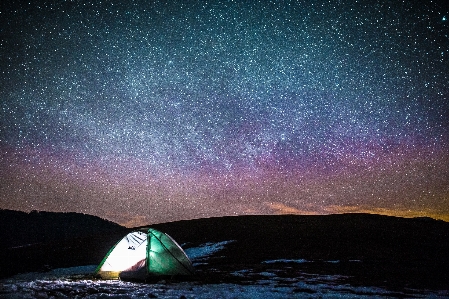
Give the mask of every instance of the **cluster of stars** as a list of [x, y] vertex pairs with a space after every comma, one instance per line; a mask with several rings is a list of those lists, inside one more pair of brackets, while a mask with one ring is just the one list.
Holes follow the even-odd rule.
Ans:
[[[438, 1], [427, 3], [379, 1], [375, 3], [339, 1], [258, 1], [247, 3], [236, 1], [133, 1], [125, 2], [111, 1], [92, 3], [73, 1], [9, 3], [1, 7], [0, 72], [2, 174], [8, 182], [0, 193], [0, 207], [29, 210], [32, 201], [34, 208], [83, 211], [116, 219], [119, 207], [109, 207], [114, 200], [127, 205], [129, 213], [152, 209], [166, 213], [176, 205], [190, 207], [187, 212], [174, 212], [163, 220], [225, 214], [266, 213], [265, 202], [281, 202], [272, 206], [315, 212], [332, 211], [324, 199], [343, 210], [360, 204], [364, 209], [392, 207], [388, 202], [419, 201], [432, 211], [448, 207], [443, 175], [448, 172], [447, 166], [426, 167], [447, 160], [449, 95], [449, 47], [447, 7]], [[369, 188], [352, 177], [353, 173], [373, 174], [369, 181], [380, 189], [391, 184], [395, 192], [367, 192]], [[393, 180], [391, 171], [408, 172], [419, 166], [424, 168], [421, 179]], [[399, 190], [417, 181], [430, 185], [422, 188], [439, 194], [428, 197], [415, 188], [399, 200]], [[340, 195], [336, 197], [325, 181], [336, 177]], [[65, 197], [45, 184], [65, 187]], [[438, 170], [441, 174], [435, 182], [427, 182], [427, 177]], [[33, 179], [25, 179], [28, 167], [36, 168]], [[25, 180], [28, 192], [16, 192]], [[385, 180], [384, 175], [392, 180], [378, 185], [375, 180]], [[153, 215], [147, 221], [161, 220]], [[229, 201], [233, 208], [226, 212]]]

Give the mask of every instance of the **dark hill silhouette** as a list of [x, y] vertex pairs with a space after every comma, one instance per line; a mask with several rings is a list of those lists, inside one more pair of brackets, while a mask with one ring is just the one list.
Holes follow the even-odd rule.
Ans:
[[[428, 218], [415, 218], [411, 219], [367, 214], [343, 214], [316, 216], [280, 215], [272, 216], [241, 216], [197, 219], [150, 225], [169, 234], [185, 249], [207, 243], [234, 240], [215, 256], [209, 259], [208, 264], [197, 266], [197, 278], [201, 283], [234, 281], [236, 277], [228, 274], [245, 269], [258, 269], [261, 273], [266, 269], [276, 267], [288, 277], [301, 277], [301, 273], [334, 274], [345, 275], [351, 284], [380, 286], [394, 288], [414, 288], [447, 289], [449, 276], [449, 223]], [[9, 223], [7, 230], [2, 224], [1, 235], [12, 240], [8, 234], [21, 236], [20, 246], [10, 247], [0, 251], [0, 272], [2, 276], [51, 267], [65, 267], [98, 264], [111, 247], [130, 230], [89, 215], [42, 213], [22, 215], [3, 211], [1, 216], [10, 213], [8, 217], [19, 215], [25, 219], [22, 224], [13, 225], [6, 218], [1, 218], [2, 223]], [[262, 262], [279, 259], [303, 259], [311, 262], [296, 264], [268, 264]], [[25, 235], [38, 244], [27, 245]], [[40, 237], [29, 235], [40, 232]]]
[[116, 230], [123, 227], [113, 222], [105, 220], [95, 216], [77, 213], [61, 213], [38, 211], [33, 211], [29, 213], [9, 210], [0, 210], [0, 235], [1, 239], [0, 248], [7, 248], [23, 246], [30, 244], [55, 241], [63, 239], [69, 239], [89, 236], [95, 234]]
[[75, 213], [34, 212], [29, 213], [7, 210], [0, 210], [0, 255], [0, 277], [6, 277], [18, 273], [30, 271], [44, 270], [57, 267], [65, 267], [97, 263], [102, 258], [103, 252], [115, 243], [114, 237], [118, 238], [125, 233], [127, 229], [115, 223], [90, 215]]
[[232, 270], [252, 265], [260, 265], [263, 261], [281, 259], [303, 259], [323, 262], [305, 263], [299, 266], [299, 270], [325, 274], [336, 274], [352, 276], [362, 284], [369, 284], [399, 286], [409, 286], [447, 289], [449, 277], [449, 223], [428, 218], [404, 218], [366, 214], [340, 214], [336, 215], [309, 216], [287, 215], [265, 216], [245, 216], [202, 219], [159, 224], [152, 226], [169, 234], [181, 244], [185, 243], [184, 247], [194, 246], [201, 243], [231, 240], [237, 240], [229, 245], [206, 267], [225, 268]]
[[[198, 219], [151, 225], [171, 235], [180, 243], [198, 242], [209, 242], [229, 240], [237, 240], [238, 248], [241, 254], [234, 258], [240, 261], [260, 262], [266, 259], [277, 258], [282, 251], [283, 258], [296, 258], [333, 260], [338, 259], [382, 259], [405, 258], [418, 260], [440, 260], [448, 255], [443, 250], [449, 247], [449, 223], [427, 218], [405, 218], [367, 214], [337, 214], [317, 216], [279, 215], [267, 216], [242, 216]], [[253, 252], [254, 247], [261, 249]]]

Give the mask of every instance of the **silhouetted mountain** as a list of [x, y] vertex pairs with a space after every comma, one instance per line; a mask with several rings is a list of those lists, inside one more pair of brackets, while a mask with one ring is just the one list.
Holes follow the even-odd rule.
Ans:
[[[449, 255], [449, 250], [444, 251], [445, 247], [449, 249], [449, 223], [428, 218], [405, 218], [368, 214], [336, 214], [307, 216], [295, 215], [263, 215], [210, 218], [156, 224], [151, 226], [172, 235], [179, 243], [200, 242], [210, 242], [228, 240], [237, 240], [240, 254], [234, 258], [244, 261], [259, 262], [265, 259], [278, 257], [279, 252], [284, 252], [284, 258], [296, 257], [300, 256], [307, 259], [380, 259], [406, 258], [415, 259], [436, 259]], [[254, 252], [254, 247], [261, 249]]]
[[54, 241], [62, 239], [84, 237], [99, 233], [120, 229], [120, 225], [91, 215], [76, 213], [62, 213], [35, 211], [28, 213], [18, 211], [6, 210], [0, 210], [0, 235], [1, 239], [0, 248], [8, 248], [21, 246], [25, 246], [31, 244]]
[[[437, 289], [446, 288], [449, 275], [449, 223], [428, 218], [404, 218], [365, 214], [342, 214], [317, 216], [282, 215], [270, 216], [243, 216], [210, 218], [155, 224], [150, 226], [170, 234], [185, 249], [197, 247], [204, 243], [230, 241], [217, 256], [212, 256], [205, 265], [197, 265], [200, 282], [225, 282], [235, 276], [222, 274], [239, 272], [243, 269], [257, 269], [261, 272], [270, 267], [276, 267], [289, 277], [300, 277], [305, 273], [331, 275], [342, 275], [350, 280], [350, 284], [386, 286], [392, 288], [422, 288]], [[10, 220], [7, 230], [3, 224], [6, 220], [2, 217], [2, 235], [18, 234], [22, 241], [16, 244], [24, 244], [24, 236], [30, 236], [30, 245], [11, 248], [0, 250], [0, 275], [6, 276], [14, 273], [41, 269], [45, 267], [65, 267], [98, 264], [112, 246], [131, 230], [92, 216], [77, 214], [32, 213], [24, 215], [9, 211], [2, 211], [3, 215], [19, 215], [23, 220]], [[274, 265], [265, 261], [303, 260], [311, 262]], [[39, 232], [45, 234], [38, 237], [30, 235]], [[31, 239], [42, 243], [32, 244]], [[11, 225], [12, 221], [16, 221], [17, 226]]]
[[115, 223], [90, 215], [75, 213], [34, 212], [29, 213], [7, 210], [0, 210], [0, 254], [0, 278], [13, 274], [26, 271], [33, 271], [52, 267], [71, 266], [80, 263], [95, 263], [100, 259], [102, 254], [96, 252], [112, 246], [111, 236], [122, 235], [127, 229]]
[[167, 233], [185, 247], [195, 246], [200, 243], [233, 240], [208, 267], [219, 268], [238, 268], [248, 264], [257, 265], [266, 260], [287, 259], [300, 259], [318, 261], [323, 263], [305, 263], [300, 266], [301, 271], [352, 276], [366, 283], [398, 285], [402, 286], [411, 285], [418, 287], [446, 287], [449, 277], [449, 223], [429, 218], [405, 218], [367, 214], [339, 214], [335, 215], [306, 216], [290, 215], [262, 216], [245, 216], [214, 218], [183, 221], [153, 225], [154, 227]]

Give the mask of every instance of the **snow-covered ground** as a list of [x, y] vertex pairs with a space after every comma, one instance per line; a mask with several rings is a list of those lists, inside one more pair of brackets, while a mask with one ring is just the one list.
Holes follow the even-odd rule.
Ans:
[[[265, 261], [264, 271], [253, 269], [243, 269], [227, 273], [227, 275], [244, 279], [237, 283], [203, 283], [198, 280], [186, 282], [176, 282], [160, 281], [156, 283], [133, 283], [129, 282], [100, 280], [92, 279], [90, 275], [95, 270], [96, 265], [58, 269], [43, 273], [30, 273], [22, 274], [0, 281], [0, 298], [318, 298], [378, 298], [401, 297], [428, 298], [449, 298], [449, 291], [438, 292], [422, 290], [409, 290], [398, 292], [394, 292], [377, 287], [371, 287], [353, 286], [345, 282], [345, 277], [334, 275], [323, 275], [303, 273], [295, 277], [285, 277], [277, 265], [287, 266], [310, 261], [300, 260], [279, 260]], [[215, 256], [227, 245], [235, 241], [225, 241], [217, 243], [206, 243], [196, 247], [187, 249], [186, 252], [196, 265], [207, 265], [208, 258]]]
[[192, 262], [194, 266], [203, 265], [207, 265], [208, 259], [218, 252], [225, 248], [226, 245], [235, 242], [235, 240], [228, 241], [224, 241], [215, 243], [211, 242], [205, 243], [199, 246], [186, 249], [185, 252]]

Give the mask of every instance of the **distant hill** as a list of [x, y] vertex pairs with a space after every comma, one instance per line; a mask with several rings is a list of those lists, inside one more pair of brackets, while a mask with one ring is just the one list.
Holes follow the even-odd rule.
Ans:
[[115, 223], [94, 216], [77, 213], [32, 212], [28, 213], [9, 210], [0, 210], [0, 277], [4, 277], [21, 272], [41, 270], [48, 268], [77, 265], [78, 264], [90, 264], [99, 262], [104, 254], [102, 251], [106, 250], [117, 241], [111, 239], [123, 235], [127, 229]]
[[[238, 259], [257, 262], [278, 256], [278, 252], [285, 252], [285, 258], [302, 256], [309, 259], [340, 259], [344, 258], [357, 259], [391, 259], [395, 258], [428, 259], [449, 258], [449, 222], [427, 218], [406, 218], [369, 214], [352, 214], [314, 215], [259, 215], [207, 218], [156, 224], [151, 226], [169, 234], [180, 243], [217, 242], [227, 240], [234, 240], [241, 241]], [[255, 247], [261, 249], [254, 252]]]
[[95, 234], [113, 231], [119, 229], [123, 229], [120, 225], [91, 215], [76, 213], [61, 213], [37, 211], [33, 211], [29, 213], [9, 210], [0, 210], [0, 235], [2, 242], [0, 242], [0, 248], [8, 248], [21, 246], [25, 246], [31, 244], [54, 241], [62, 239], [85, 237]]
[[260, 267], [265, 260], [298, 259], [318, 262], [304, 264], [297, 266], [299, 272], [335, 274], [351, 277], [362, 284], [387, 285], [394, 287], [412, 286], [426, 288], [448, 288], [449, 274], [449, 222], [427, 218], [405, 218], [367, 214], [340, 214], [336, 215], [303, 215], [243, 216], [201, 219], [159, 224], [152, 226], [169, 234], [186, 248], [203, 243], [236, 240], [225, 247], [206, 267], [236, 271], [249, 265]]
[[[302, 273], [317, 273], [350, 277], [353, 284], [388, 286], [392, 288], [414, 287], [423, 288], [446, 288], [449, 275], [449, 223], [428, 218], [404, 218], [366, 214], [341, 214], [337, 215], [304, 216], [298, 215], [242, 216], [208, 218], [156, 224], [150, 226], [169, 234], [185, 249], [212, 242], [230, 241], [218, 255], [210, 258], [207, 264], [196, 266], [201, 280], [226, 281], [221, 273], [231, 273], [245, 269], [263, 269], [274, 266], [263, 262], [281, 260], [305, 260], [314, 262], [297, 264], [279, 264], [279, 268], [296, 277]], [[25, 213], [9, 211], [0, 211], [0, 233], [4, 241], [0, 253], [0, 278], [17, 273], [55, 268], [98, 264], [112, 246], [131, 230], [97, 217], [72, 213]]]

